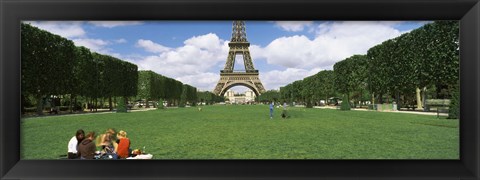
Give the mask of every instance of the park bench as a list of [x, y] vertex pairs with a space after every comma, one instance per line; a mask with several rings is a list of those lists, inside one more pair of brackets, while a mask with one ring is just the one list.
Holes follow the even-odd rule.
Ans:
[[427, 110], [428, 110], [433, 107], [434, 108], [436, 108], [437, 115], [437, 119], [439, 117], [439, 113], [442, 112], [448, 112], [448, 108], [450, 104], [450, 99], [427, 99], [425, 103], [426, 109]]
[[57, 107], [54, 107], [50, 108], [48, 113], [51, 114], [58, 114], [59, 110], [59, 108]]
[[408, 108], [406, 109], [408, 110], [412, 109], [414, 111], [417, 107], [417, 105], [407, 104], [402, 107]]

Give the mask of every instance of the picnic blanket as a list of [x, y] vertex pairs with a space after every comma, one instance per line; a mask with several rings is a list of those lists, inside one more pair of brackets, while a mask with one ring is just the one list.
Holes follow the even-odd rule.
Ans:
[[129, 157], [125, 159], [152, 159], [153, 157], [153, 155], [151, 154], [142, 154], [138, 155], [134, 157]]

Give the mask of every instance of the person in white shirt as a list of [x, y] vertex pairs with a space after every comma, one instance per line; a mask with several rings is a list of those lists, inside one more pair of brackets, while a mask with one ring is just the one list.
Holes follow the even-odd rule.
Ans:
[[83, 130], [82, 129], [78, 129], [80, 130], [77, 130], [76, 135], [71, 138], [68, 144], [68, 151], [67, 155], [68, 159], [78, 159], [80, 156], [77, 149], [79, 143], [85, 138], [85, 134]]

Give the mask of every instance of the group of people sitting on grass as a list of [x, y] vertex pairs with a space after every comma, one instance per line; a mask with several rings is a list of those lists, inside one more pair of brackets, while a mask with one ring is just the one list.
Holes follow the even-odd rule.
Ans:
[[[132, 155], [130, 147], [130, 141], [127, 137], [127, 132], [122, 130], [116, 133], [114, 129], [107, 129], [104, 134], [101, 134], [97, 137], [93, 131], [86, 134], [82, 129], [78, 129], [75, 136], [71, 138], [68, 144], [68, 153], [67, 155], [68, 159], [124, 159], [133, 155], [137, 155], [139, 153], [137, 149]], [[101, 151], [96, 151], [98, 147]]]

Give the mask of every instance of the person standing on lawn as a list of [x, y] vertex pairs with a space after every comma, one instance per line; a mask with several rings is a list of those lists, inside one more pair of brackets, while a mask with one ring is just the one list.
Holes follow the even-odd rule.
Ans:
[[272, 101], [269, 108], [270, 108], [270, 119], [273, 119], [273, 114], [274, 106], [274, 102]]
[[283, 107], [282, 118], [286, 118], [287, 116], [287, 104], [288, 103], [284, 102]]

